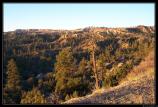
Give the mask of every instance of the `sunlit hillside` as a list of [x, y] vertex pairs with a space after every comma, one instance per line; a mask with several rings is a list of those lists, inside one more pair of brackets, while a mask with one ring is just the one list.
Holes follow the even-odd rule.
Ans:
[[141, 62], [138, 66], [133, 68], [127, 75], [119, 84], [120, 85], [110, 88], [103, 88], [99, 90], [96, 90], [91, 94], [84, 97], [74, 98], [63, 103], [66, 104], [155, 104], [155, 77], [154, 62], [155, 58], [154, 56], [154, 52], [150, 52], [148, 56], [146, 57], [144, 61]]
[[75, 103], [94, 103], [113, 104], [140, 103], [138, 104], [147, 103], [154, 104], [154, 63], [155, 35], [155, 29], [153, 26], [149, 26], [139, 25], [141, 26], [122, 28], [94, 27], [87, 27], [82, 29], [72, 30], [35, 29], [16, 29], [18, 30], [3, 33], [3, 103], [8, 104], [8, 103], [17, 104], [50, 104]]

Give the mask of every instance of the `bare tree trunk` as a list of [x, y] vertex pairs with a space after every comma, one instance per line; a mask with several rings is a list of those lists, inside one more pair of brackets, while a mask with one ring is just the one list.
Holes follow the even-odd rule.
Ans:
[[95, 78], [96, 82], [95, 80], [96, 83], [95, 84], [96, 89], [99, 89], [99, 85], [98, 81], [99, 83], [98, 76], [96, 66], [95, 55], [93, 54], [95, 54], [94, 50], [94, 46], [93, 45], [92, 54], [93, 67]]
[[101, 70], [101, 82], [100, 87], [102, 87], [103, 83], [103, 67]]

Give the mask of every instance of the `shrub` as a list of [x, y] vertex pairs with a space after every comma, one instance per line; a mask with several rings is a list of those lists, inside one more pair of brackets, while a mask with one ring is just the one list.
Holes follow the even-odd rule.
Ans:
[[33, 88], [31, 91], [25, 92], [22, 93], [21, 104], [42, 104], [46, 103], [46, 101], [44, 97], [44, 95], [42, 95], [40, 91], [36, 88]]
[[67, 94], [65, 98], [65, 100], [69, 100], [70, 98], [71, 97]]

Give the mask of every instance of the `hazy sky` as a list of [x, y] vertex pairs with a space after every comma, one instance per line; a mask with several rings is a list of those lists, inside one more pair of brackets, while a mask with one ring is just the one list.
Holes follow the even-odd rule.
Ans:
[[60, 4], [54, 3], [50, 4], [36, 3], [24, 3], [4, 3], [3, 6], [3, 19], [4, 31], [9, 31], [17, 29], [39, 28], [44, 29], [71, 29], [82, 28], [90, 26], [107, 27], [125, 27], [141, 25], [154, 26], [155, 10], [155, 5], [152, 3], [146, 3], [128, 4], [130, 3], [124, 4], [126, 3], [120, 4], [121, 3], [116, 4], [110, 3], [112, 4], [106, 3], [91, 3], [81, 4], [66, 3]]

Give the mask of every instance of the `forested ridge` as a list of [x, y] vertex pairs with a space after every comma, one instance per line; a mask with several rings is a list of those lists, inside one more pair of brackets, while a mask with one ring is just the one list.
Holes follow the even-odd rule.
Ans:
[[136, 27], [122, 28], [91, 27], [81, 29], [71, 30], [63, 30], [41, 29], [18, 29], [14, 31], [6, 32], [3, 33], [3, 99], [3, 103], [6, 104], [59, 104], [72, 98], [86, 96], [84, 95], [91, 94], [95, 90], [102, 88], [107, 88], [117, 86], [120, 81], [136, 66], [140, 64], [140, 62], [144, 60], [149, 53], [149, 52], [154, 50], [155, 46], [155, 28], [152, 26], [145, 26], [141, 25]]

